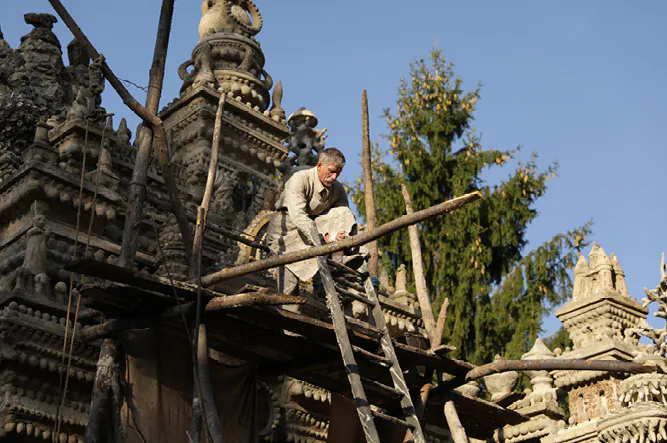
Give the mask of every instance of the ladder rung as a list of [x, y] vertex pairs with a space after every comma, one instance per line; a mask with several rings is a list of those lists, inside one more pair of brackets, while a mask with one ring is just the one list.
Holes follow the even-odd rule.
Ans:
[[406, 421], [383, 413], [376, 410], [371, 410], [371, 412], [375, 417], [380, 419], [383, 420], [406, 427], [412, 430], [416, 427], [410, 424]]
[[366, 334], [377, 336], [375, 337], [380, 337], [384, 334], [381, 330], [375, 327], [370, 324], [353, 318], [345, 315], [345, 319], [348, 324], [356, 327], [362, 330], [361, 332], [368, 333]]
[[367, 386], [373, 390], [384, 395], [388, 395], [390, 398], [399, 399], [403, 398], [403, 393], [397, 389], [393, 387], [384, 384], [372, 379], [362, 376], [360, 377], [365, 386]]
[[375, 354], [362, 348], [353, 345], [352, 347], [354, 352], [358, 354], [359, 356], [364, 358], [372, 362], [379, 363], [386, 367], [390, 366], [391, 362], [389, 358]]
[[338, 292], [355, 300], [365, 304], [371, 307], [375, 305], [363, 295], [362, 295], [355, 291], [351, 290], [345, 288], [337, 287]]

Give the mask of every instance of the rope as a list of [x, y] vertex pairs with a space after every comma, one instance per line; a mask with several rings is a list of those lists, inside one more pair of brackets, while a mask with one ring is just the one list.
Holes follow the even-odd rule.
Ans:
[[[77, 250], [80, 224], [83, 192], [83, 187], [85, 176], [87, 153], [87, 147], [89, 131], [89, 121], [86, 117], [85, 135], [84, 138], [82, 165], [79, 188], [79, 193], [77, 211], [75, 238], [73, 252], [73, 259], [77, 259]], [[65, 359], [69, 329], [69, 316], [70, 318], [74, 276], [74, 272], [70, 272], [70, 276], [67, 312], [60, 368], [61, 368], [59, 379], [58, 392], [57, 398], [60, 400], [62, 394], [63, 382], [63, 370]], [[61, 402], [59, 401], [57, 407], [56, 416], [54, 426], [52, 433], [52, 441], [56, 442], [60, 431], [61, 415]]]
[[[54, 441], [60, 433], [60, 429], [62, 422], [62, 410], [64, 407], [68, 386], [72, 358], [76, 334], [78, 326], [78, 318], [80, 310], [81, 300], [81, 294], [77, 293], [78, 294], [72, 329], [71, 339], [69, 345], [69, 349], [65, 371], [64, 386], [61, 393], [59, 383], [59, 403], [57, 408], [56, 425], [53, 435]], [[100, 162], [102, 157], [101, 154], [104, 146], [107, 124], [104, 125], [102, 132], [100, 146], [98, 153], [98, 160], [96, 177], [89, 224], [87, 236], [87, 241], [84, 253], [84, 257], [87, 255], [90, 244], [90, 240], [95, 213], [95, 208], [101, 174]], [[83, 187], [83, 181], [85, 177], [85, 162], [82, 167], [82, 172], [80, 186], [80, 192], [75, 239], [75, 257], [76, 255], [76, 246], [78, 243], [78, 239], [80, 224], [80, 215]], [[73, 289], [73, 279], [74, 273], [71, 273], [70, 280], [70, 291], [68, 303], [67, 320], [66, 326], [68, 326], [71, 312], [71, 301]], [[69, 328], [66, 327], [62, 358], [64, 360]], [[62, 384], [62, 369], [60, 383]], [[87, 140], [87, 131], [86, 133], [86, 142]]]

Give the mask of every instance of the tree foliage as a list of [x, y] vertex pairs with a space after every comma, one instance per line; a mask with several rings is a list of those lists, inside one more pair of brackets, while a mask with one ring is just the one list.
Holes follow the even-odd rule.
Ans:
[[[485, 149], [471, 125], [480, 88], [464, 91], [462, 80], [455, 75], [452, 64], [446, 62], [440, 51], [434, 50], [428, 60], [419, 60], [410, 65], [410, 78], [401, 80], [395, 112], [388, 109], [383, 112], [390, 132], [385, 136], [389, 146], [386, 151], [376, 146], [373, 153], [374, 185], [378, 223], [385, 223], [406, 213], [399, 184], [406, 183], [416, 211], [475, 190], [482, 191], [482, 199], [444, 217], [428, 221], [418, 226], [423, 247], [426, 279], [436, 312], [446, 296], [450, 301], [444, 340], [457, 347], [457, 357], [477, 363], [488, 361], [498, 352], [511, 359], [522, 354], [540, 331], [542, 317], [553, 305], [563, 301], [571, 282], [567, 270], [574, 265], [578, 249], [583, 247], [590, 228], [588, 224], [558, 235], [531, 251], [527, 251], [526, 229], [538, 214], [533, 204], [546, 192], [548, 181], [556, 176], [557, 164], [552, 164], [539, 171], [534, 152], [525, 163], [518, 158], [519, 148], [510, 150]], [[411, 276], [411, 255], [407, 231], [403, 230], [380, 240], [383, 266], [391, 271], [401, 263], [408, 265]], [[507, 178], [494, 185], [487, 185], [481, 177], [487, 168], [503, 166], [509, 170]], [[363, 187], [359, 178], [352, 187], [352, 198], [361, 214], [365, 215]]]

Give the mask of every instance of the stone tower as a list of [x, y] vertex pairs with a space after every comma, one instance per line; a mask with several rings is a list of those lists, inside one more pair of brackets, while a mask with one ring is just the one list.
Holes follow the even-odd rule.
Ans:
[[[509, 407], [531, 418], [528, 422], [498, 430], [493, 439], [498, 442], [520, 442], [539, 437], [541, 441], [558, 443], [591, 442], [617, 443], [628, 442], [667, 442], [667, 376], [661, 373], [639, 374], [612, 373], [601, 371], [583, 371], [559, 370], [551, 372], [543, 381], [547, 387], [551, 382], [550, 399], [555, 400], [555, 388], [566, 394], [569, 416], [567, 423], [560, 419], [564, 416], [556, 404], [551, 414], [536, 417], [530, 409], [539, 404], [544, 410], [547, 394], [536, 397], [537, 389]], [[646, 321], [648, 303], [658, 302], [660, 317], [667, 313], [664, 299], [667, 294], [667, 282], [663, 264], [661, 284], [654, 291], [647, 291], [648, 298], [643, 299], [643, 304], [630, 297], [625, 280], [625, 275], [616, 256], [612, 253], [609, 257], [602, 248], [593, 244], [588, 260], [581, 256], [574, 270], [575, 279], [571, 300], [555, 312], [563, 323], [574, 345], [572, 349], [549, 351], [539, 340], [532, 352], [540, 358], [583, 359], [597, 359], [640, 362], [647, 362], [664, 368], [667, 361], [665, 355], [667, 328], [653, 329]], [[654, 341], [652, 345], [645, 345], [638, 340], [642, 335]]]

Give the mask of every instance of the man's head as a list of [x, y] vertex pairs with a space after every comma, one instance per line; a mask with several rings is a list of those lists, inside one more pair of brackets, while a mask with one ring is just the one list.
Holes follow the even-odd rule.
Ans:
[[318, 177], [321, 183], [326, 187], [333, 185], [339, 176], [345, 164], [345, 157], [337, 148], [327, 148], [320, 153], [317, 168]]

